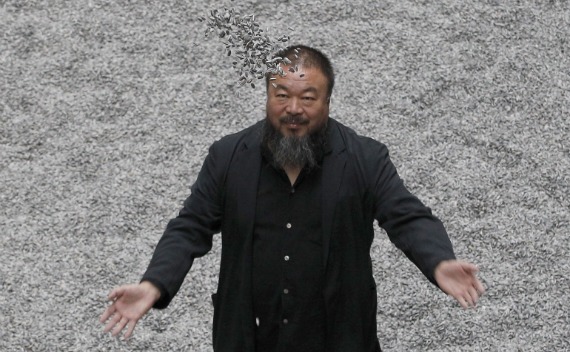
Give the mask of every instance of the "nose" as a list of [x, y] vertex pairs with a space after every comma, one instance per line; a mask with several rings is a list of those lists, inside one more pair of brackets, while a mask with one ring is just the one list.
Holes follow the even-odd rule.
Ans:
[[303, 111], [301, 103], [299, 99], [295, 97], [293, 97], [289, 99], [289, 100], [286, 107], [286, 112], [291, 115], [299, 115], [303, 113]]

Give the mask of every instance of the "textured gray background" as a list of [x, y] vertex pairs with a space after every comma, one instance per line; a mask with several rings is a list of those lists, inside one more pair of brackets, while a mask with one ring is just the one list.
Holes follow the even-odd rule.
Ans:
[[570, 239], [570, 150], [569, 146], [570, 68], [570, 7], [566, 1], [337, 1], [194, 1], [60, 0], [44, 1], [0, 0], [0, 350], [5, 351], [210, 351], [212, 311], [209, 296], [216, 288], [220, 244], [217, 236], [214, 251], [197, 262], [169, 309], [151, 312], [140, 324], [128, 344], [103, 334], [98, 319], [106, 304], [105, 295], [116, 285], [138, 281], [169, 218], [175, 216], [188, 192], [210, 143], [263, 117], [264, 88], [236, 88], [237, 77], [216, 36], [204, 39], [205, 25], [196, 18], [224, 4], [254, 15], [275, 36], [291, 31], [291, 42], [317, 46], [331, 57], [339, 79], [332, 103], [332, 116], [362, 132], [387, 144], [404, 182], [445, 222], [459, 257], [476, 262], [489, 291], [476, 310], [465, 310], [428, 283], [378, 229], [372, 252], [379, 289], [378, 334], [384, 351], [570, 351]]

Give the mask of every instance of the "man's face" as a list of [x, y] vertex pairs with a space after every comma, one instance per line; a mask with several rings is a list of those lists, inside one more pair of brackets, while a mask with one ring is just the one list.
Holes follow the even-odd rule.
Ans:
[[270, 81], [267, 91], [266, 111], [268, 122], [285, 137], [295, 136], [299, 137], [312, 134], [323, 128], [328, 120], [329, 106], [327, 91], [327, 80], [323, 73], [317, 68], [305, 68], [301, 65], [296, 72], [288, 72], [288, 66], [283, 66], [286, 76], [274, 75], [275, 79]]

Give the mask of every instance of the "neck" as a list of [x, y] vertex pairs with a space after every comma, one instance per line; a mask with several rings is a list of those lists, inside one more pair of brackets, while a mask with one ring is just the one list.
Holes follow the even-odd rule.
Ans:
[[292, 186], [293, 185], [294, 185], [302, 169], [302, 167], [300, 166], [284, 166], [283, 168], [287, 175]]

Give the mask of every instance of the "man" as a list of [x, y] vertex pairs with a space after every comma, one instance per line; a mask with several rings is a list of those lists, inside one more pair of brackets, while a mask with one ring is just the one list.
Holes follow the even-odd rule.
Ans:
[[334, 73], [327, 57], [313, 48], [295, 45], [280, 52], [278, 56], [290, 58], [291, 64], [282, 66], [286, 75], [267, 76], [266, 119], [240, 132], [223, 138], [213, 144], [179, 216], [169, 222], [139, 285], [120, 286], [108, 294], [112, 303], [101, 316], [101, 322], [107, 322], [105, 330], [117, 335], [127, 326], [126, 338], [130, 337], [138, 320], [151, 308], [165, 308], [177, 292], [195, 258], [205, 255], [211, 249], [213, 233], [222, 232], [222, 249], [218, 291], [212, 296], [214, 304], [213, 340], [215, 352], [249, 351], [374, 352], [381, 351], [376, 333], [377, 296], [369, 251], [374, 237], [373, 220], [385, 229], [391, 241], [413, 261], [428, 279], [466, 308], [475, 305], [484, 288], [476, 276], [477, 269], [474, 265], [456, 260], [447, 234], [441, 222], [414, 196], [408, 192], [390, 160], [387, 148], [379, 142], [363, 137], [329, 117], [330, 99], [334, 84]]

